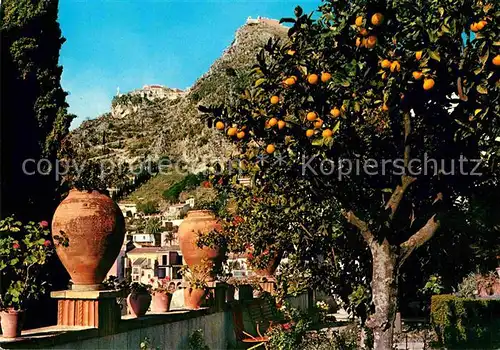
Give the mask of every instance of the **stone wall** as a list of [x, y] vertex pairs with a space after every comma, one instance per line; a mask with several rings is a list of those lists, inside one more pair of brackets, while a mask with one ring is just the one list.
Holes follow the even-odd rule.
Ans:
[[[123, 350], [132, 349], [136, 350], [140, 348], [140, 343], [147, 337], [152, 347], [162, 349], [187, 349], [188, 340], [190, 335], [200, 328], [203, 332], [206, 345], [211, 349], [227, 349], [229, 343], [234, 342], [234, 333], [230, 313], [226, 312], [220, 312], [176, 322], [154, 325], [149, 327], [132, 329], [124, 332], [102, 337], [91, 338], [86, 340], [67, 343], [52, 347], [52, 349], [118, 349]], [[143, 322], [147, 322], [147, 316], [143, 318]]]

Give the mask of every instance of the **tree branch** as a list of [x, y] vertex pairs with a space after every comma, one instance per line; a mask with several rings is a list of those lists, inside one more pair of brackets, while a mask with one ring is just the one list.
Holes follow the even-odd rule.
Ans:
[[408, 175], [403, 175], [402, 180], [402, 185], [398, 185], [392, 194], [385, 207], [386, 210], [391, 210], [390, 219], [392, 220], [394, 217], [408, 187], [417, 179]]
[[368, 224], [364, 221], [358, 218], [353, 212], [354, 211], [343, 211], [342, 213], [349, 223], [350, 223], [359, 229], [363, 237], [370, 247], [371, 247], [372, 244], [374, 240], [374, 236], [370, 229], [369, 230]]
[[427, 223], [414, 234], [406, 241], [399, 245], [401, 249], [400, 255], [399, 266], [401, 266], [407, 258], [411, 255], [414, 250], [418, 248], [431, 239], [439, 227], [441, 223], [436, 218], [436, 213], [427, 221]]
[[385, 207], [386, 210], [391, 210], [390, 219], [392, 220], [394, 217], [408, 187], [416, 180], [416, 178], [408, 175], [408, 167], [410, 160], [410, 155], [411, 149], [409, 141], [409, 137], [411, 133], [411, 125], [410, 112], [406, 111], [404, 114], [404, 156], [404, 164], [405, 172], [402, 176], [401, 181], [401, 185], [398, 185], [392, 194]]

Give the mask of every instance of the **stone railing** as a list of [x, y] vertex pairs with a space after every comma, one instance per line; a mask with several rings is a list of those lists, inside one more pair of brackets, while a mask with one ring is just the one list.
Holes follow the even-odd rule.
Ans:
[[[189, 337], [197, 330], [203, 331], [205, 343], [211, 349], [223, 349], [234, 348], [236, 343], [236, 334], [233, 317], [236, 310], [253, 298], [252, 287], [240, 285], [238, 301], [226, 302], [226, 288], [215, 288], [212, 306], [194, 310], [175, 309], [165, 313], [147, 313], [144, 317], [120, 316], [118, 304], [112, 292], [53, 292], [53, 297], [58, 298], [58, 325], [23, 331], [21, 338], [9, 339], [0, 337], [0, 349], [139, 349], [141, 344], [147, 337], [150, 348], [169, 349], [187, 349]], [[307, 308], [312, 304], [310, 294], [306, 293], [295, 297], [287, 298], [291, 305], [300, 308]], [[253, 325], [246, 325], [248, 331]]]

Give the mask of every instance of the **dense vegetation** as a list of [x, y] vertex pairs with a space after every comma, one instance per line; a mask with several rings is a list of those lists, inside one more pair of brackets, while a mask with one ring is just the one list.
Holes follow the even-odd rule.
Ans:
[[[62, 140], [67, 133], [73, 116], [67, 114], [66, 94], [61, 87], [60, 82], [62, 67], [58, 65], [59, 52], [64, 41], [57, 19], [58, 13], [58, 1], [32, 0], [4, 0], [1, 5], [1, 44], [2, 58], [1, 62], [2, 80], [1, 98], [2, 102], [1, 111], [2, 124], [1, 133], [1, 151], [2, 163], [1, 167], [2, 217], [15, 213], [18, 218], [33, 220], [50, 218], [59, 199], [57, 191], [58, 182], [52, 172], [48, 176], [41, 175], [39, 171], [32, 175], [26, 175], [23, 171], [23, 162], [28, 159], [39, 160], [46, 157], [53, 166]], [[35, 171], [36, 163], [32, 163], [25, 168], [30, 172]], [[40, 171], [51, 172], [47, 162]]]

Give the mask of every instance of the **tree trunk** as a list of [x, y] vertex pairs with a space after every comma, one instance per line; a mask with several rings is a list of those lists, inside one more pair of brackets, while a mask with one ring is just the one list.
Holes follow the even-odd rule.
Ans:
[[372, 242], [371, 249], [373, 261], [372, 284], [372, 300], [376, 311], [368, 319], [366, 325], [373, 330], [374, 346], [374, 350], [391, 350], [393, 342], [393, 327], [397, 304], [397, 284], [396, 255], [392, 250], [388, 241], [384, 240], [382, 243]]

